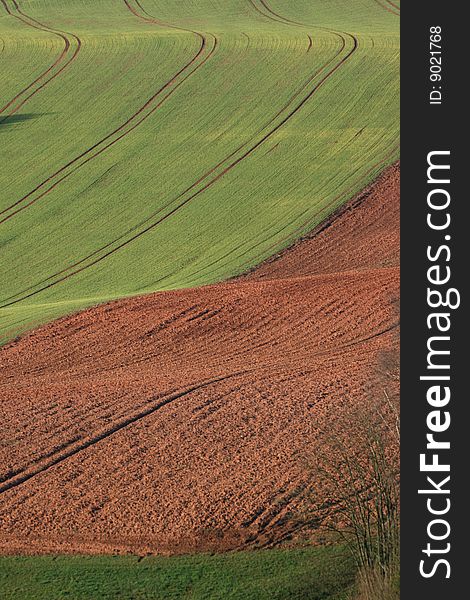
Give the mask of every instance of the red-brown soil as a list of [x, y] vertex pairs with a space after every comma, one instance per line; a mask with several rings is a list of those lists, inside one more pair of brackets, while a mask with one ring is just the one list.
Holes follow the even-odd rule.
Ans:
[[344, 407], [362, 406], [388, 386], [396, 391], [382, 357], [397, 349], [399, 277], [398, 261], [399, 166], [389, 168], [379, 181], [306, 240], [239, 280], [201, 288], [161, 293], [109, 303], [51, 323], [6, 346], [0, 351], [2, 423], [0, 454], [0, 552], [178, 552], [205, 549], [221, 549], [277, 542], [299, 526], [296, 516], [315, 483], [305, 464], [314, 458], [319, 426], [330, 426]]

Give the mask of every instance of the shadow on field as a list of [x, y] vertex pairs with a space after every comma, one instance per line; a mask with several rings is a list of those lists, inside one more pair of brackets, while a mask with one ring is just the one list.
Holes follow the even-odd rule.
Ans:
[[24, 114], [17, 114], [9, 116], [0, 117], [0, 131], [3, 131], [11, 127], [17, 126], [26, 121], [32, 120], [52, 113], [26, 113]]

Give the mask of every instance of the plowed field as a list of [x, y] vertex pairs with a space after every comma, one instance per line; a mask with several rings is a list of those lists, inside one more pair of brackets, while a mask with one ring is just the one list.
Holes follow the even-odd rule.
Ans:
[[397, 348], [398, 322], [396, 303], [399, 293], [398, 246], [398, 203], [399, 167], [390, 167], [379, 181], [308, 238], [246, 276], [230, 282], [115, 301], [54, 321], [5, 346], [0, 353], [2, 384], [0, 390], [4, 435], [1, 443], [0, 544], [1, 552], [178, 552], [203, 549], [222, 549], [275, 543], [300, 527], [295, 517], [314, 483], [305, 465], [305, 456], [315, 456], [319, 425], [331, 424], [344, 407], [367, 402], [390, 383], [381, 364], [382, 354]]

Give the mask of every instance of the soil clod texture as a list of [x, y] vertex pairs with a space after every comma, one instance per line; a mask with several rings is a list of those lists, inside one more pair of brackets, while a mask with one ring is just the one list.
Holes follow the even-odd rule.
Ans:
[[319, 424], [332, 423], [345, 406], [362, 406], [389, 384], [381, 356], [397, 350], [399, 279], [399, 165], [387, 169], [378, 181], [307, 238], [240, 279], [198, 288], [164, 292], [104, 304], [45, 325], [6, 345], [0, 352], [3, 435], [0, 450], [0, 548], [1, 553], [92, 552], [175, 553], [202, 550], [218, 550], [275, 544], [297, 532], [303, 503], [314, 486], [304, 457], [315, 457]]

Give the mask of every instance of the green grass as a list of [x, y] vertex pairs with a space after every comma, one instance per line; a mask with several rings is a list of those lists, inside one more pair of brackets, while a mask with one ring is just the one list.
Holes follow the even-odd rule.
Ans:
[[209, 600], [345, 600], [354, 578], [354, 568], [350, 558], [341, 547], [244, 552], [210, 556], [206, 555], [165, 558], [150, 557], [140, 561], [135, 557], [100, 556], [96, 557], [67, 556], [53, 557], [0, 557], [0, 587], [2, 599], [7, 600], [170, 600], [174, 599]]
[[[48, 27], [69, 32], [71, 54], [78, 44], [72, 33], [82, 40], [76, 59], [9, 118], [0, 123], [0, 208], [9, 219], [0, 224], [0, 340], [7, 340], [36, 324], [108, 299], [160, 290], [208, 284], [237, 275], [286, 246], [312, 228], [364, 186], [398, 156], [399, 19], [372, 0], [269, 0], [268, 5], [282, 18], [262, 16], [267, 12], [260, 0], [141, 0], [142, 7], [165, 24], [143, 21], [131, 13], [123, 0], [19, 0], [20, 10]], [[35, 29], [7, 14], [0, 2], [0, 108], [37, 77], [60, 55], [64, 40], [56, 33]], [[19, 201], [55, 172], [108, 135], [127, 120], [197, 53], [201, 39], [185, 28], [201, 33], [208, 40], [200, 56], [177, 81], [182, 83], [159, 108], [152, 102], [143, 109], [144, 121], [96, 157], [72, 172], [41, 199], [36, 192], [25, 201]], [[345, 56], [345, 60], [308, 100], [307, 96]], [[13, 0], [5, 1], [15, 15]], [[195, 183], [209, 171], [209, 179]]]

